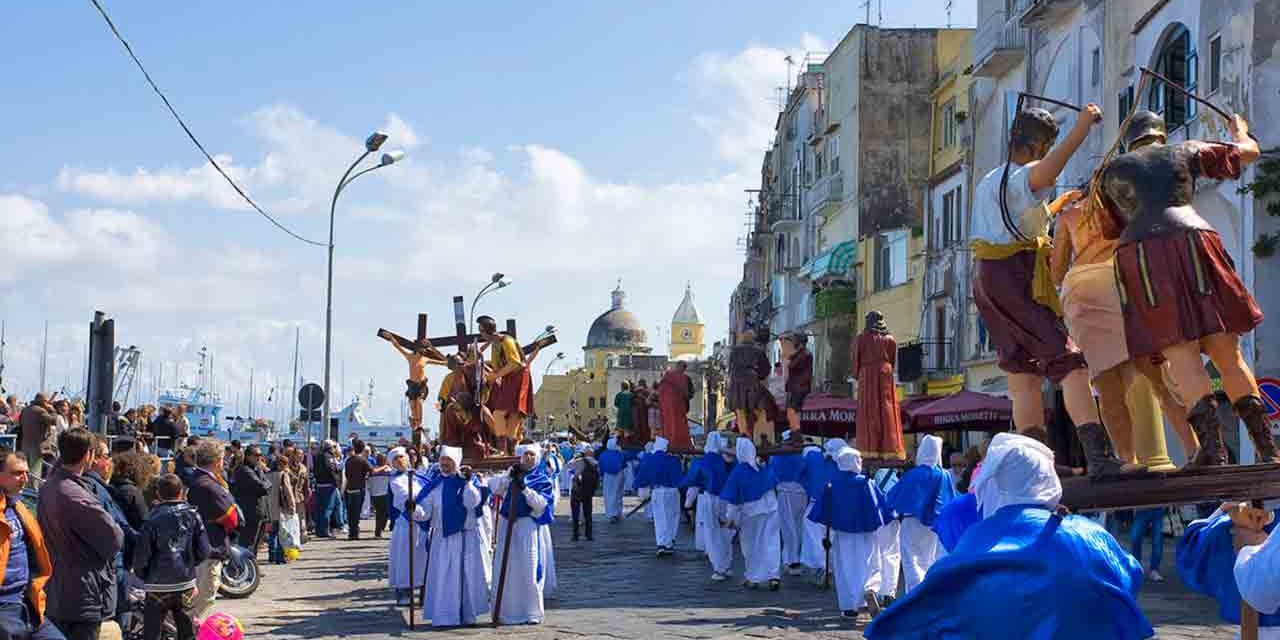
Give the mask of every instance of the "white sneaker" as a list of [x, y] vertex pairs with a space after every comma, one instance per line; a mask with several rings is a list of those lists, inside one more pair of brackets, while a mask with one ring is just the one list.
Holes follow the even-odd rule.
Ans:
[[720, 582], [725, 581], [729, 578], [726, 575], [718, 572], [714, 572], [711, 576], [711, 581]]
[[1157, 570], [1153, 569], [1148, 572], [1148, 578], [1151, 582], [1156, 583], [1163, 583], [1165, 579]]

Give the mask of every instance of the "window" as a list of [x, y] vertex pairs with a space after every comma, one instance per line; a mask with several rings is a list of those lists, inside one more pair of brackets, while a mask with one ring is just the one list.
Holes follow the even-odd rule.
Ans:
[[942, 202], [942, 213], [940, 223], [939, 244], [936, 248], [946, 248], [958, 241], [961, 222], [961, 186], [957, 187], [944, 194]]
[[[1196, 90], [1196, 53], [1192, 44], [1190, 32], [1182, 24], [1176, 24], [1165, 37], [1156, 60], [1156, 71], [1167, 77], [1174, 83], [1186, 88], [1187, 93], [1194, 94]], [[1171, 131], [1185, 124], [1195, 116], [1194, 103], [1190, 96], [1176, 88], [1157, 81], [1153, 83], [1147, 97], [1149, 109], [1163, 115], [1168, 129]]]
[[934, 332], [931, 342], [927, 347], [933, 352], [933, 369], [940, 371], [948, 368], [946, 343], [947, 339], [947, 319], [946, 308], [944, 304], [939, 304], [934, 307]]
[[824, 152], [820, 150], [815, 150], [814, 157], [815, 178], [819, 179], [823, 178], [825, 165], [826, 164]]
[[1134, 104], [1134, 88], [1131, 84], [1119, 93], [1118, 100], [1118, 116], [1119, 122], [1123, 123], [1124, 120], [1128, 115]]
[[827, 139], [827, 152], [830, 159], [830, 174], [838, 173], [840, 169], [839, 164], [839, 135], [833, 135]]
[[877, 239], [877, 248], [875, 264], [877, 290], [890, 288], [904, 284], [906, 280], [908, 230], [897, 230], [878, 234]]
[[1220, 89], [1221, 77], [1221, 69], [1222, 49], [1221, 34], [1213, 36], [1210, 40], [1210, 68], [1209, 72], [1210, 80], [1210, 92], [1215, 92]]
[[593, 397], [589, 397], [588, 400], [588, 406], [591, 410], [595, 408], [595, 398]]
[[1102, 73], [1102, 61], [1100, 48], [1094, 48], [1091, 53], [1091, 86], [1096, 87], [1099, 85]]
[[787, 279], [786, 275], [774, 275], [773, 282], [771, 287], [772, 301], [774, 308], [786, 306], [787, 302], [786, 289]]
[[607, 405], [605, 397], [600, 397], [599, 400], [598, 404], [599, 408], [603, 409], [607, 407]]
[[944, 104], [942, 111], [942, 129], [943, 135], [942, 148], [949, 148], [957, 145], [957, 124], [955, 116], [956, 110], [956, 102], [954, 96]]

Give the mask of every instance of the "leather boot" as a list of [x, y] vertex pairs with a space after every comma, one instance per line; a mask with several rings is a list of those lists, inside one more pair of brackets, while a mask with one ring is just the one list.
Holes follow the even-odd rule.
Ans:
[[1106, 476], [1113, 476], [1143, 471], [1143, 468], [1125, 464], [1116, 456], [1113, 446], [1104, 426], [1099, 423], [1094, 422], [1077, 425], [1077, 434], [1085, 454], [1088, 476], [1092, 479], [1096, 479]]
[[1223, 441], [1222, 427], [1217, 411], [1219, 404], [1214, 393], [1201, 398], [1189, 411], [1187, 419], [1191, 425], [1200, 443], [1200, 447], [1193, 458], [1185, 465], [1183, 469], [1194, 469], [1209, 466], [1220, 466], [1228, 464], [1227, 450]]
[[1266, 417], [1266, 408], [1261, 398], [1256, 396], [1247, 396], [1239, 399], [1234, 403], [1233, 408], [1242, 421], [1246, 424], [1246, 428], [1255, 448], [1255, 459], [1258, 464], [1280, 463], [1280, 457]]

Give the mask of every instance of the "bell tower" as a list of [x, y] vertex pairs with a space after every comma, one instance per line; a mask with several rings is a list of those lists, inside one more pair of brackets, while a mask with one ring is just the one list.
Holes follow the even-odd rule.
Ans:
[[704, 338], [704, 323], [702, 317], [695, 304], [691, 286], [687, 283], [684, 296], [673, 317], [671, 324], [669, 351], [671, 359], [701, 358], [705, 349]]

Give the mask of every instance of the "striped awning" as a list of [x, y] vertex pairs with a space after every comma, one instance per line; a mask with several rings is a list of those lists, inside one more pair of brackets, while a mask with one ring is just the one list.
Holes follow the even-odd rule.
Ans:
[[800, 268], [799, 277], [803, 279], [816, 280], [831, 277], [839, 278], [847, 275], [856, 257], [857, 249], [857, 241], [850, 240], [838, 244], [820, 253]]

